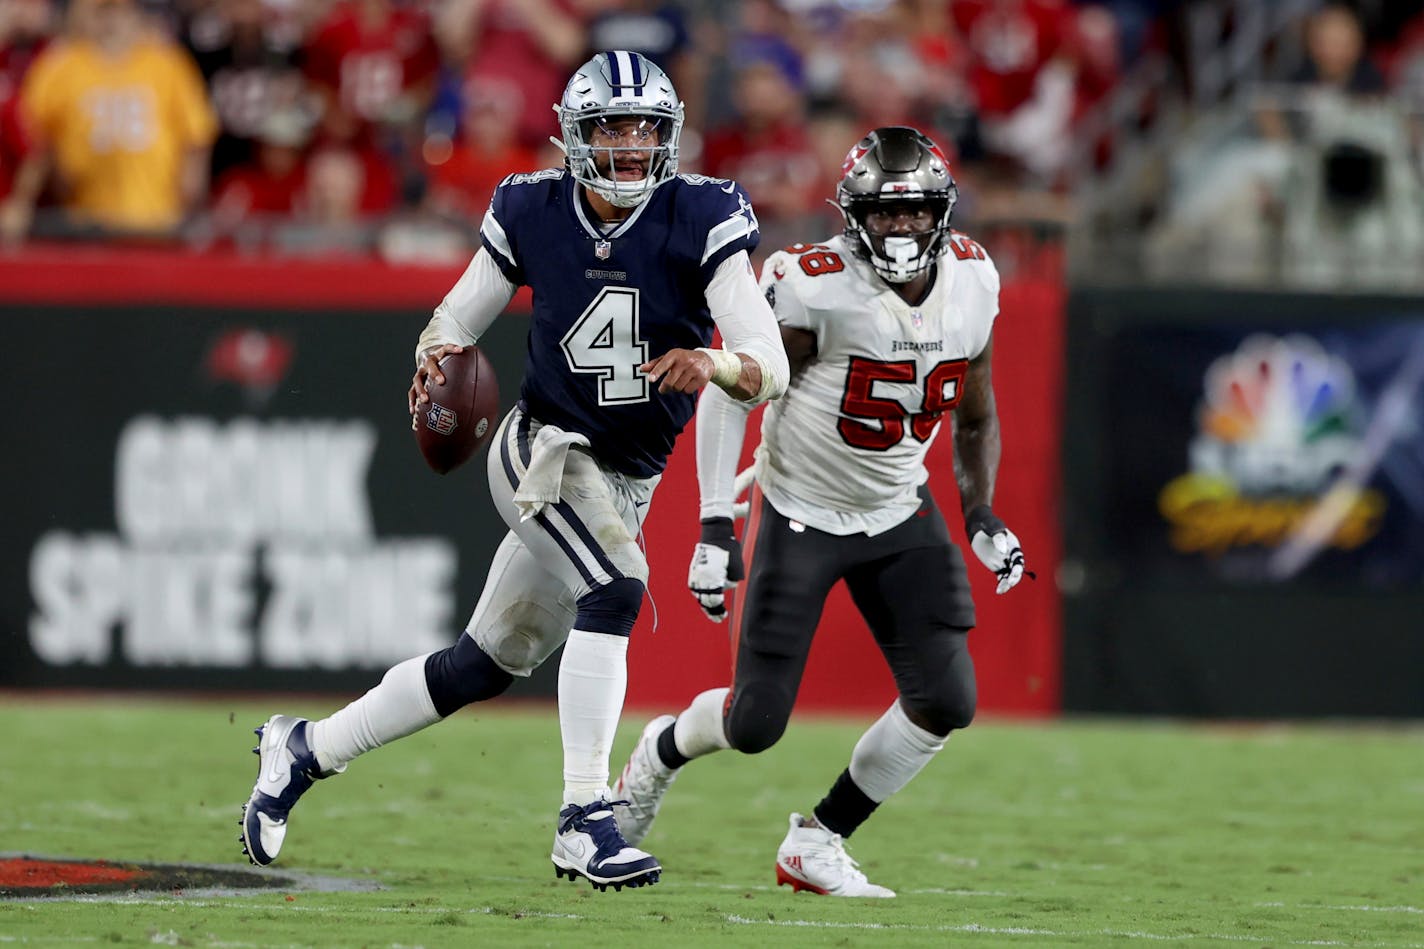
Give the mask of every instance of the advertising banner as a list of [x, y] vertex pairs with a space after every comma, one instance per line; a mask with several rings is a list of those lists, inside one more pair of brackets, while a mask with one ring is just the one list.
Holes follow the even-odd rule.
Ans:
[[1387, 589], [1424, 582], [1424, 372], [1424, 319], [1413, 321], [1320, 325], [1305, 329], [1214, 328], [1149, 326], [1122, 331], [1114, 340], [1109, 402], [1116, 407], [1107, 488], [1116, 502], [1110, 528], [1141, 581], [1168, 585], [1215, 580], [1227, 585], [1285, 583]]
[[[480, 463], [441, 479], [424, 466], [411, 434], [405, 392], [424, 315], [145, 309], [29, 309], [5, 313], [11, 349], [36, 358], [12, 361], [3, 382], [9, 405], [33, 407], [6, 417], [9, 568], [4, 573], [0, 685], [303, 689], [364, 687], [393, 662], [452, 643], [478, 594], [482, 570], [505, 528], [490, 506]], [[486, 342], [506, 364], [520, 362], [522, 318]]]
[[1095, 290], [1076, 293], [1070, 308], [1070, 405], [1066, 445], [1065, 707], [1076, 710], [1224, 716], [1424, 715], [1424, 307], [1411, 298]]

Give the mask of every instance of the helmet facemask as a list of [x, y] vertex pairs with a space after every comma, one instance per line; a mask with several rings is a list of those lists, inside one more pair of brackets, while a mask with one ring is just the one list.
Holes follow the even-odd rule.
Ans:
[[[572, 77], [558, 106], [562, 138], [552, 140], [565, 151], [567, 167], [574, 179], [616, 207], [627, 208], [641, 204], [654, 189], [677, 174], [679, 141], [683, 120], [683, 107], [664, 71], [639, 54], [619, 51], [596, 55]], [[644, 175], [637, 179], [619, 179], [617, 169], [632, 160], [642, 163]]]
[[[912, 127], [888, 127], [874, 130], [849, 151], [843, 167], [843, 176], [837, 190], [837, 204], [844, 218], [844, 233], [854, 253], [869, 263], [881, 278], [892, 284], [908, 283], [928, 270], [944, 251], [950, 231], [950, 220], [958, 193], [944, 156], [935, 143]], [[919, 205], [929, 209], [929, 228], [912, 234], [900, 229], [877, 235], [865, 226], [872, 211], [915, 207]]]
[[898, 230], [878, 235], [866, 222], [873, 211], [913, 207], [921, 203], [895, 195], [883, 198], [869, 197], [851, 200], [849, 209], [843, 209], [846, 221], [845, 232], [859, 255], [868, 262], [886, 282], [899, 284], [909, 282], [930, 268], [943, 252], [949, 231], [949, 219], [953, 201], [940, 196], [922, 199], [929, 214], [928, 228], [921, 230]]

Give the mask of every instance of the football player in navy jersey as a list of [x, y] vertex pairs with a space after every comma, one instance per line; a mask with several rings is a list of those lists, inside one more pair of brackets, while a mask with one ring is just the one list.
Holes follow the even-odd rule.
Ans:
[[[638, 542], [642, 520], [675, 438], [694, 413], [698, 391], [709, 383], [748, 405], [779, 397], [790, 373], [774, 315], [758, 287], [748, 256], [759, 240], [757, 218], [736, 182], [676, 173], [683, 109], [665, 72], [639, 54], [619, 51], [597, 54], [573, 75], [557, 107], [566, 167], [510, 176], [499, 186], [481, 226], [482, 245], [419, 337], [408, 408], [428, 400], [427, 381], [443, 382], [440, 359], [476, 342], [522, 284], [532, 290], [533, 307], [521, 397], [492, 440], [487, 469], [494, 503], [510, 529], [494, 557], [480, 601], [456, 645], [397, 664], [366, 694], [322, 721], [275, 715], [261, 727], [259, 778], [244, 809], [242, 842], [254, 864], [269, 865], [282, 847], [290, 809], [315, 780], [340, 772], [358, 755], [441, 720], [468, 703], [493, 698], [564, 645], [557, 695], [564, 750], [564, 786], [551, 857], [559, 876], [586, 877], [599, 889], [655, 883], [662, 868], [654, 857], [629, 845], [618, 829], [609, 795], [609, 754], [625, 695], [627, 643], [644, 595], [649, 566]], [[714, 327], [721, 332], [724, 349], [710, 349]]]

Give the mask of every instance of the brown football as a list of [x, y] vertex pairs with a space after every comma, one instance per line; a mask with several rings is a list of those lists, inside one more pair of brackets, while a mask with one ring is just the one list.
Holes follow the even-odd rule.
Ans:
[[427, 464], [437, 473], [444, 474], [464, 463], [491, 437], [499, 422], [500, 400], [496, 375], [489, 361], [479, 348], [467, 345], [463, 352], [447, 354], [438, 364], [445, 378], [445, 384], [428, 383], [429, 402], [417, 404], [414, 429], [420, 450]]

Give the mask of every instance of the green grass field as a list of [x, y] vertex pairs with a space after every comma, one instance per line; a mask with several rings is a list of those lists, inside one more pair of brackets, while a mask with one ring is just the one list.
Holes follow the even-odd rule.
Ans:
[[[666, 866], [662, 884], [640, 890], [602, 893], [555, 878], [547, 856], [560, 785], [557, 722], [551, 707], [477, 708], [356, 762], [347, 774], [317, 786], [296, 810], [279, 869], [379, 882], [374, 892], [255, 891], [244, 893], [0, 901], [0, 944], [87, 945], [460, 947], [465, 946], [923, 946], [1192, 945], [1424, 947], [1424, 729], [1284, 726], [1236, 727], [1102, 721], [1043, 724], [985, 721], [952, 739], [943, 755], [856, 835], [851, 849], [871, 879], [899, 890], [896, 901], [833, 900], [774, 887], [773, 860], [790, 811], [810, 809], [839, 770], [865, 721], [798, 719], [778, 747], [754, 759], [727, 753], [696, 763], [679, 778], [646, 845]], [[236, 820], [256, 772], [250, 729], [273, 710], [319, 716], [333, 705], [309, 698], [276, 703], [32, 699], [0, 697], [0, 851], [50, 856], [240, 865]], [[613, 755], [618, 769], [646, 716], [629, 713]]]

